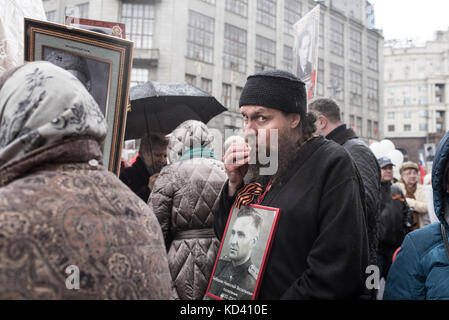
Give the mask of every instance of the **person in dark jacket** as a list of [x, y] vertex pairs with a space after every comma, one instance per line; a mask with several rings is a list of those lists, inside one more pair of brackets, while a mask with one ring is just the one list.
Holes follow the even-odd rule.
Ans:
[[394, 165], [390, 159], [386, 157], [382, 157], [378, 159], [382, 174], [381, 193], [381, 213], [379, 217], [379, 231], [378, 264], [380, 271], [380, 277], [386, 278], [391, 265], [394, 252], [399, 248], [406, 234], [410, 231], [412, 218], [412, 213], [399, 186], [392, 184], [393, 176], [393, 167]]
[[[317, 119], [315, 125], [317, 129], [315, 133], [323, 136], [327, 139], [332, 140], [343, 146], [353, 158], [355, 162], [364, 184], [368, 234], [370, 249], [370, 264], [377, 265], [377, 249], [378, 245], [377, 232], [378, 219], [380, 212], [380, 195], [381, 173], [376, 157], [370, 149], [356, 134], [352, 128], [347, 128], [346, 124], [342, 123], [340, 115], [340, 108], [334, 100], [325, 98], [321, 98], [316, 100], [309, 104], [309, 110], [313, 112]], [[375, 298], [376, 294], [375, 289], [370, 292], [371, 298]]]
[[[265, 206], [280, 208], [281, 212], [271, 249], [260, 285], [258, 299], [356, 299], [363, 293], [369, 256], [367, 231], [365, 226], [362, 184], [353, 161], [343, 147], [320, 136], [313, 136], [315, 117], [306, 111], [307, 106], [305, 84], [292, 74], [278, 69], [259, 73], [249, 76], [241, 95], [239, 103], [244, 122], [244, 129], [247, 139], [257, 143], [250, 146], [240, 143], [233, 143], [225, 153], [224, 160], [228, 178], [221, 192], [219, 201], [214, 210], [214, 224], [217, 237], [222, 238], [230, 210], [234, 203], [244, 205], [255, 202]], [[266, 167], [254, 155], [254, 151], [272, 156], [278, 154], [279, 163], [276, 171], [267, 175], [260, 175]], [[246, 190], [261, 190], [265, 191], [260, 194], [246, 194]], [[248, 188], [249, 183], [260, 188]]]
[[449, 230], [448, 220], [449, 190], [448, 186], [449, 178], [449, 132], [447, 132], [438, 146], [434, 159], [432, 173], [433, 202], [435, 213], [440, 222], [433, 223], [407, 234], [395, 259], [388, 274], [383, 299], [419, 300], [449, 299], [449, 245], [446, 241]]
[[160, 170], [167, 164], [167, 148], [169, 141], [165, 136], [159, 133], [149, 133], [151, 134], [146, 134], [142, 137], [139, 149], [139, 155], [134, 163], [130, 167], [124, 168], [119, 177], [130, 189], [144, 201], [147, 202], [155, 182], [159, 175]]

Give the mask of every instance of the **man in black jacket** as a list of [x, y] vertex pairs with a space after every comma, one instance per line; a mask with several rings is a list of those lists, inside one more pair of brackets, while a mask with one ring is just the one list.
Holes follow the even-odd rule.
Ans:
[[[380, 214], [380, 194], [381, 172], [376, 157], [367, 145], [361, 140], [358, 137], [352, 128], [348, 128], [341, 120], [340, 113], [340, 108], [334, 100], [325, 98], [321, 98], [316, 100], [309, 104], [309, 111], [313, 112], [317, 118], [315, 125], [317, 129], [315, 133], [323, 136], [327, 139], [332, 140], [343, 146], [353, 158], [355, 162], [364, 184], [368, 234], [370, 249], [370, 265], [377, 265], [377, 249], [378, 245], [377, 230], [378, 218]], [[371, 294], [371, 298], [374, 299], [376, 295], [375, 290]]]
[[[305, 86], [295, 75], [283, 71], [273, 70], [259, 73], [248, 77], [239, 101], [240, 111], [243, 116], [245, 136], [255, 138], [256, 143], [250, 147], [244, 143], [233, 143], [223, 157], [228, 177], [214, 211], [214, 225], [217, 236], [222, 237], [231, 207], [234, 203], [244, 205], [250, 201], [266, 206], [280, 208], [281, 212], [270, 253], [260, 287], [259, 299], [356, 299], [364, 292], [366, 276], [365, 272], [369, 259], [367, 231], [365, 226], [362, 183], [352, 159], [342, 146], [318, 136], [313, 136], [315, 117], [306, 111], [307, 106]], [[279, 156], [278, 170], [271, 175], [265, 176], [260, 175], [264, 166], [259, 154], [272, 155], [277, 152]], [[247, 188], [249, 182], [262, 188], [266, 192], [251, 194], [249, 190], [261, 190], [257, 188]], [[253, 158], [255, 150], [258, 157]]]
[[147, 203], [149, 197], [152, 189], [162, 167], [166, 165], [167, 161], [167, 153], [168, 139], [166, 139], [164, 135], [157, 133], [148, 134], [146, 134], [142, 137], [139, 149], [139, 155], [133, 165], [124, 169], [120, 174], [119, 178], [137, 195], [146, 203]]
[[378, 159], [382, 174], [381, 193], [381, 213], [379, 219], [379, 231], [378, 264], [380, 271], [380, 277], [386, 278], [390, 267], [392, 263], [392, 258], [394, 253], [401, 245], [406, 235], [411, 229], [413, 221], [413, 217], [412, 212], [407, 204], [406, 199], [401, 189], [398, 185], [392, 184], [393, 178], [393, 167], [394, 165], [390, 159], [386, 157], [382, 157]]

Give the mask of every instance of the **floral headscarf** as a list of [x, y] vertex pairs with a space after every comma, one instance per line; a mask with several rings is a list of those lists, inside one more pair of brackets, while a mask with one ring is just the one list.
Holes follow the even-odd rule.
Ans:
[[104, 140], [107, 130], [105, 119], [96, 102], [77, 78], [67, 71], [48, 62], [40, 61], [26, 64], [15, 72], [4, 84], [0, 91], [0, 166], [10, 161], [18, 159], [25, 154], [38, 148], [52, 144], [74, 136], [89, 136], [100, 142]]

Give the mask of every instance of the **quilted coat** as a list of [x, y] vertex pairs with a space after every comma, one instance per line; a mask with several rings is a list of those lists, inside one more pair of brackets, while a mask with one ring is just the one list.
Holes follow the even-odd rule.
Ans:
[[[212, 271], [219, 246], [219, 242], [213, 232], [213, 218], [212, 209], [216, 202], [222, 187], [226, 179], [226, 174], [222, 162], [213, 159], [210, 151], [203, 146], [198, 154], [188, 150], [186, 155], [180, 161], [179, 156], [173, 156], [173, 152], [169, 152], [170, 165], [164, 167], [155, 183], [154, 189], [149, 198], [149, 206], [159, 220], [167, 245], [169, 265], [175, 289], [174, 298], [185, 300], [194, 300], [203, 299]], [[184, 132], [176, 136], [176, 130], [168, 147], [173, 150], [173, 142], [189, 144], [189, 133], [194, 134], [195, 130], [189, 130], [188, 134]]]
[[384, 294], [384, 299], [422, 300], [449, 299], [449, 258], [446, 252], [442, 233], [441, 224], [449, 234], [448, 213], [449, 196], [446, 191], [449, 160], [449, 131], [441, 141], [437, 149], [432, 168], [432, 183], [435, 213], [441, 223], [433, 223], [412, 232], [406, 236], [387, 276]]

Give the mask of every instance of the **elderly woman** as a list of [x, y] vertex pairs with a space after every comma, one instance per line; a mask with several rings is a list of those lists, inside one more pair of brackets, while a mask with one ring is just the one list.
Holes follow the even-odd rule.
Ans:
[[415, 217], [416, 226], [414, 229], [420, 228], [430, 223], [428, 212], [426, 196], [425, 191], [422, 185], [418, 183], [418, 176], [419, 168], [417, 164], [409, 161], [402, 164], [400, 168], [400, 173], [401, 177], [399, 182], [397, 183], [401, 188], [406, 198], [408, 205], [414, 210], [416, 219]]
[[388, 274], [383, 299], [416, 300], [424, 300], [449, 299], [449, 243], [448, 239], [449, 229], [449, 213], [448, 209], [449, 201], [449, 132], [447, 132], [438, 146], [433, 163], [432, 174], [433, 200], [436, 215], [440, 223], [433, 223], [412, 232], [406, 236]]
[[101, 165], [101, 144], [105, 137], [107, 128], [104, 118], [97, 104], [80, 81], [68, 72], [48, 62], [33, 62], [16, 69], [5, 81], [0, 81], [0, 299], [169, 299], [171, 294], [171, 283], [166, 252], [160, 227], [155, 217], [144, 203], [115, 176]]
[[184, 300], [195, 300], [203, 298], [211, 275], [219, 245], [213, 230], [213, 219], [212, 208], [215, 204], [222, 187], [226, 179], [226, 174], [222, 162], [215, 160], [211, 144], [213, 137], [209, 132], [206, 125], [198, 121], [189, 120], [183, 123], [171, 133], [168, 151], [169, 165], [162, 170], [155, 184], [154, 189], [150, 196], [148, 203], [160, 222], [167, 246], [170, 269], [175, 288], [174, 297]]

